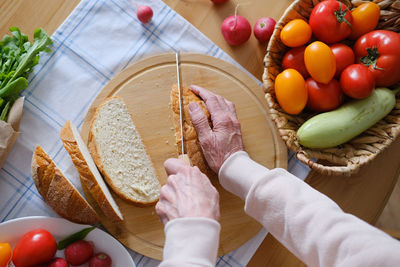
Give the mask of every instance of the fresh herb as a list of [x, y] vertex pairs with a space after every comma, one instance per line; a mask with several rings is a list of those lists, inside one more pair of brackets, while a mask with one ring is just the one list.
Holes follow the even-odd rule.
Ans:
[[58, 250], [62, 250], [66, 248], [69, 245], [77, 241], [83, 240], [90, 232], [96, 228], [97, 227], [93, 226], [91, 227], [85, 228], [73, 234], [58, 242], [58, 247], [57, 245]]
[[[32, 71], [34, 66], [39, 63], [39, 52], [49, 52], [51, 51], [49, 47], [52, 43], [51, 39], [43, 29], [39, 28], [34, 31], [34, 38], [33, 43], [29, 42], [28, 38], [25, 34], [21, 33], [18, 27], [10, 27], [10, 31], [12, 35], [5, 35], [0, 42], [0, 99], [3, 101], [0, 101], [0, 119], [6, 121], [9, 110], [14, 102], [18, 97], [21, 91], [25, 89], [28, 85], [27, 78]], [[6, 106], [2, 104], [6, 102]]]

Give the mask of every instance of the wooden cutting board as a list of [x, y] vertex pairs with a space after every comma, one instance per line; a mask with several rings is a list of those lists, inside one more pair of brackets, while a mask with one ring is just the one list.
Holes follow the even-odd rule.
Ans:
[[[122, 97], [126, 103], [148, 153], [154, 165], [160, 183], [165, 185], [167, 177], [162, 163], [169, 157], [177, 157], [170, 99], [170, 93], [172, 85], [177, 82], [176, 75], [175, 54], [161, 54], [141, 61], [128, 67], [109, 82], [103, 89], [91, 105], [84, 122], [82, 130], [82, 137], [87, 142], [89, 125], [96, 108], [105, 98], [116, 95]], [[287, 169], [287, 151], [268, 115], [266, 103], [263, 92], [256, 82], [240, 69], [224, 61], [204, 55], [188, 53], [181, 55], [181, 82], [184, 87], [193, 84], [199, 85], [225, 97], [236, 105], [237, 113], [241, 125], [245, 149], [254, 160], [269, 168], [281, 167]], [[163, 226], [155, 212], [154, 206], [148, 207], [137, 207], [114, 196], [125, 218], [124, 223], [116, 224], [111, 223], [102, 215], [102, 222], [108, 231], [129, 248], [151, 258], [161, 259], [164, 241], [164, 235]], [[237, 248], [250, 239], [261, 229], [261, 225], [243, 212], [244, 202], [235, 196], [226, 191], [219, 185], [218, 180], [214, 177], [212, 181], [217, 188], [220, 194], [221, 217], [220, 222], [222, 226], [220, 238], [219, 255], [223, 255]], [[84, 188], [88, 201], [98, 210], [98, 207]]]

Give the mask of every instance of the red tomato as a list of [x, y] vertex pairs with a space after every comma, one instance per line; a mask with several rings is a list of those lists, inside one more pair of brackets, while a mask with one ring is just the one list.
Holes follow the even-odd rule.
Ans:
[[341, 72], [348, 66], [355, 63], [355, 56], [353, 50], [348, 46], [344, 44], [338, 43], [330, 46], [330, 47], [332, 51], [335, 56], [336, 62], [336, 70], [335, 77], [339, 79], [340, 77]]
[[395, 32], [384, 30], [377, 30], [368, 33], [360, 37], [356, 42], [353, 48], [356, 56], [357, 62], [367, 65], [375, 78], [375, 82], [377, 86], [383, 86], [385, 87], [393, 85], [400, 81], [400, 35]]
[[374, 77], [369, 69], [365, 66], [361, 64], [352, 64], [345, 69], [341, 74], [340, 83], [342, 89], [345, 94], [353, 98], [359, 99], [367, 97], [371, 94], [375, 86], [375, 82]]
[[309, 25], [311, 26], [313, 34], [321, 41], [327, 43], [335, 43], [343, 40], [350, 36], [352, 29], [353, 18], [351, 12], [346, 5], [338, 1], [334, 0], [327, 0], [321, 2], [314, 7], [310, 16], [309, 21]]
[[332, 110], [338, 107], [343, 101], [344, 97], [339, 83], [336, 79], [332, 79], [328, 84], [319, 83], [311, 78], [306, 79], [306, 87], [308, 91], [308, 96], [307, 107], [312, 110], [321, 112], [328, 111]]
[[23, 235], [19, 240], [15, 247], [13, 252], [12, 261], [16, 267], [25, 267], [45, 263], [51, 260], [54, 256], [57, 250], [57, 244], [55, 240], [51, 234], [47, 231], [43, 229], [37, 229], [29, 232]]
[[305, 46], [300, 46], [302, 47], [293, 48], [288, 51], [284, 56], [283, 58], [282, 65], [284, 69], [288, 69], [291, 68], [297, 70], [305, 79], [310, 76], [306, 68], [304, 61], [304, 52], [306, 48]]

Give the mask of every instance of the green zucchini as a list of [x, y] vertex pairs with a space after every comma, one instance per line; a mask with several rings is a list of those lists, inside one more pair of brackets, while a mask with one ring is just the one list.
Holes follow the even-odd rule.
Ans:
[[343, 105], [335, 110], [319, 114], [309, 119], [298, 129], [297, 134], [300, 144], [308, 148], [328, 148], [340, 145], [350, 140], [363, 132], [372, 126], [388, 114], [395, 107], [396, 101], [395, 95], [400, 89], [392, 90], [385, 88], [376, 88], [369, 97], [359, 100], [354, 100]]

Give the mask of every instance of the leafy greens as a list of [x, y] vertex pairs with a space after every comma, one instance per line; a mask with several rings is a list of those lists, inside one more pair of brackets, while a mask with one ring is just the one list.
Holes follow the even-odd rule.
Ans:
[[39, 52], [49, 52], [51, 51], [49, 46], [52, 44], [52, 40], [43, 29], [39, 28], [34, 31], [34, 36], [33, 43], [29, 42], [28, 38], [25, 34], [21, 33], [19, 27], [12, 27], [9, 29], [13, 36], [5, 35], [0, 42], [0, 119], [6, 122], [8, 113], [13, 103], [18, 97], [20, 92], [28, 86], [27, 78], [32, 71], [34, 66], [39, 63]]

